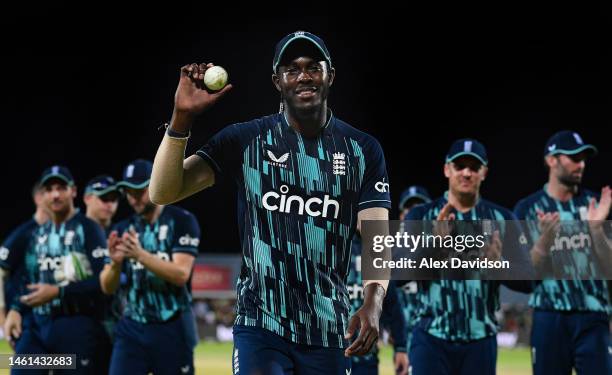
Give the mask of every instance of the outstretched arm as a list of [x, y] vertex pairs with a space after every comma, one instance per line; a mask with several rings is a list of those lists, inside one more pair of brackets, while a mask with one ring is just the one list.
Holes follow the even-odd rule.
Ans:
[[152, 202], [161, 205], [169, 204], [178, 201], [212, 185], [214, 181], [214, 172], [207, 162], [195, 156], [185, 159], [185, 152], [188, 136], [194, 120], [198, 115], [210, 107], [232, 88], [231, 84], [219, 91], [212, 94], [205, 89], [203, 81], [204, 73], [213, 64], [192, 64], [181, 67], [179, 82], [175, 96], [175, 105], [169, 130], [173, 136], [166, 134], [157, 152], [154, 162], [149, 191]]

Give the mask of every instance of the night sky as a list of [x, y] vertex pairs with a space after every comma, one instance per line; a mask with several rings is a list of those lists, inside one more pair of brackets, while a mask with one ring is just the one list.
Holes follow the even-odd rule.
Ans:
[[[196, 122], [188, 149], [190, 155], [226, 125], [270, 114], [278, 110], [279, 96], [271, 82], [271, 63], [274, 45], [285, 35], [296, 30], [309, 30], [326, 40], [337, 74], [328, 103], [336, 116], [376, 137], [384, 148], [395, 210], [398, 195], [408, 184], [423, 184], [437, 197], [448, 187], [442, 172], [443, 160], [450, 143], [456, 138], [473, 137], [486, 144], [491, 166], [481, 194], [488, 199], [510, 208], [521, 198], [541, 188], [546, 178], [542, 157], [545, 142], [556, 130], [573, 129], [601, 150], [597, 157], [588, 161], [584, 184], [595, 191], [612, 182], [610, 164], [611, 84], [610, 5], [578, 3], [566, 8], [551, 4], [535, 6], [527, 3], [502, 6], [480, 5], [446, 7], [438, 3], [396, 9], [371, 6], [317, 10], [317, 4], [305, 4], [301, 11], [290, 11], [281, 4], [264, 16], [254, 16], [255, 9], [226, 10], [222, 17], [207, 17], [200, 9], [156, 9], [155, 15], [117, 9], [76, 10], [60, 5], [29, 10], [26, 3], [16, 11], [3, 13], [3, 132], [0, 149], [4, 179], [2, 189], [5, 211], [0, 220], [0, 239], [31, 215], [30, 188], [45, 167], [58, 163], [68, 165], [81, 188], [92, 177], [105, 172], [119, 178], [123, 167], [134, 158], [153, 158], [163, 133], [156, 129], [170, 118], [180, 66], [192, 62], [213, 62], [226, 68], [235, 89]], [[234, 182], [220, 179], [216, 186], [179, 203], [196, 214], [203, 229], [201, 252], [239, 252]], [[117, 218], [125, 217], [131, 210], [123, 200]], [[69, 15], [81, 10], [81, 16]], [[77, 203], [83, 207], [80, 193]]]

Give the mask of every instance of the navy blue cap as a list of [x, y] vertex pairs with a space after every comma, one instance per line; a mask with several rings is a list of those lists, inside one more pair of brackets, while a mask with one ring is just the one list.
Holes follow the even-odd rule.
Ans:
[[586, 151], [591, 155], [595, 155], [598, 151], [596, 147], [590, 144], [586, 144], [578, 133], [568, 130], [555, 133], [547, 142], [544, 152], [544, 156], [562, 154], [571, 155]]
[[142, 159], [137, 159], [126, 166], [124, 170], [122, 178], [123, 180], [116, 185], [122, 187], [127, 187], [135, 189], [143, 189], [148, 186], [150, 178], [152, 171], [152, 164], [150, 161]]
[[422, 201], [422, 203], [428, 203], [432, 201], [428, 192], [424, 187], [418, 185], [414, 185], [409, 187], [402, 192], [400, 196], [399, 203], [399, 209], [402, 210], [407, 202], [414, 199]]
[[329, 68], [332, 66], [330, 53], [322, 39], [311, 33], [303, 31], [297, 31], [284, 37], [281, 41], [277, 43], [273, 60], [273, 72], [276, 72], [278, 66], [282, 58], [288, 47], [296, 42], [306, 42], [317, 48], [314, 50], [321, 54], [324, 60], [327, 61]]
[[63, 181], [69, 185], [74, 185], [74, 179], [70, 171], [67, 167], [59, 165], [54, 165], [44, 170], [41, 176], [40, 181], [40, 185], [44, 185], [48, 181], [53, 178], [59, 179]]
[[457, 158], [462, 156], [467, 155], [474, 157], [479, 160], [485, 167], [488, 163], [488, 159], [485, 147], [481, 143], [474, 139], [465, 138], [455, 141], [451, 146], [446, 157], [446, 164]]
[[97, 196], [101, 196], [108, 193], [118, 191], [115, 180], [111, 176], [105, 175], [101, 175], [93, 178], [87, 183], [84, 193], [85, 195], [92, 194]]

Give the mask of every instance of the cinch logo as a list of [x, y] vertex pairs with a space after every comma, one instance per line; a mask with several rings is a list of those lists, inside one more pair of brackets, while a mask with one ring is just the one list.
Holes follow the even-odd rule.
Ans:
[[274, 191], [270, 191], [263, 195], [262, 200], [263, 207], [270, 211], [277, 211], [285, 213], [292, 213], [296, 212], [300, 215], [304, 215], [304, 210], [308, 216], [317, 217], [321, 216], [327, 219], [330, 206], [334, 206], [334, 213], [333, 217], [337, 219], [339, 212], [339, 202], [331, 198], [326, 194], [323, 199], [315, 197], [310, 198], [305, 201], [301, 196], [296, 195], [286, 196], [290, 188], [286, 185], [280, 187], [280, 194]]
[[360, 284], [356, 283], [351, 285], [347, 285], [348, 295], [349, 293], [349, 298], [352, 300], [358, 299], [362, 299], [364, 298], [363, 293], [363, 286]]
[[104, 248], [97, 248], [93, 250], [92, 253], [93, 258], [101, 258], [107, 256], [109, 256], [109, 250]]
[[389, 183], [387, 183], [385, 182], [385, 178], [383, 178], [383, 181], [380, 181], [375, 184], [375, 188], [378, 192], [383, 193], [384, 193], [388, 192], [389, 188]]
[[589, 234], [583, 232], [572, 236], [560, 236], [555, 238], [553, 246], [551, 247], [551, 251], [568, 250], [578, 250], [583, 249], [587, 247], [591, 248], [591, 238]]
[[64, 259], [65, 258], [61, 256], [59, 257], [44, 257], [38, 258], [37, 262], [38, 262], [40, 271], [56, 270], [61, 268], [63, 264]]
[[187, 234], [179, 238], [179, 244], [182, 246], [189, 246], [196, 247], [198, 246], [200, 241], [198, 238], [193, 238]]

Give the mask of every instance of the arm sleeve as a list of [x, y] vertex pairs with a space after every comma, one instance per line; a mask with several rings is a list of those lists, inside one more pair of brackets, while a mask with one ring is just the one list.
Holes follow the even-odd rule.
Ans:
[[197, 257], [201, 233], [199, 225], [196, 218], [190, 213], [186, 211], [182, 211], [180, 215], [177, 219], [173, 240], [172, 249], [172, 253], [187, 253]]
[[84, 227], [85, 233], [85, 248], [87, 256], [91, 266], [92, 272], [91, 276], [83, 280], [71, 283], [60, 289], [60, 298], [101, 292], [101, 288], [100, 284], [99, 275], [104, 265], [104, 259], [107, 248], [107, 241], [101, 228], [95, 224], [91, 223], [87, 223]]
[[368, 147], [364, 147], [365, 167], [364, 176], [359, 197], [359, 210], [374, 207], [381, 207], [389, 209], [391, 208], [389, 181], [387, 173], [384, 155], [382, 148], [376, 140], [372, 139]]
[[11, 232], [0, 248], [0, 267], [6, 270], [10, 271], [19, 267], [23, 262], [26, 249], [33, 235], [34, 228], [28, 228], [25, 226], [21, 226]]

